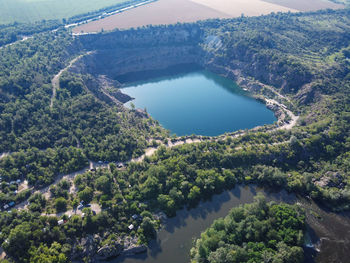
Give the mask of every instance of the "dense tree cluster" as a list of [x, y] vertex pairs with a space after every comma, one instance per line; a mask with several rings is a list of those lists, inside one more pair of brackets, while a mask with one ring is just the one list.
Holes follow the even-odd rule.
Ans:
[[86, 82], [92, 77], [68, 73], [64, 74], [60, 80], [60, 88], [57, 92], [52, 109], [50, 105], [52, 90], [51, 79], [73, 58], [81, 52], [81, 47], [79, 41], [72, 39], [68, 32], [60, 30], [43, 34], [37, 34], [33, 38], [2, 49], [0, 59], [0, 153], [10, 152], [10, 155], [0, 159], [0, 173], [2, 184], [2, 191], [0, 195], [0, 203], [1, 207], [13, 201], [17, 203], [28, 195], [27, 191], [15, 194], [18, 185], [9, 183], [14, 180], [28, 180], [30, 186], [38, 188], [51, 184], [58, 174], [65, 174], [82, 169], [88, 165], [88, 160], [119, 161], [125, 161], [142, 153], [147, 144], [146, 138], [162, 132], [153, 120], [141, 118], [132, 111], [127, 111], [120, 106], [109, 103], [98, 97], [86, 87]]
[[[122, 236], [137, 236], [142, 244], [154, 237], [158, 222], [153, 215], [160, 210], [172, 217], [180, 207], [196, 205], [199, 201], [240, 183], [253, 183], [283, 188], [310, 196], [335, 209], [348, 209], [350, 202], [350, 142], [348, 138], [350, 123], [350, 67], [349, 10], [329, 11], [307, 14], [274, 14], [267, 16], [220, 21], [214, 20], [201, 23], [142, 29], [89, 36], [84, 40], [74, 39], [64, 30], [37, 35], [31, 39], [0, 49], [0, 152], [12, 152], [0, 160], [1, 185], [0, 205], [28, 200], [28, 207], [22, 211], [13, 210], [0, 213], [0, 243], [10, 258], [18, 262], [36, 262], [48, 257], [52, 262], [66, 262], [79, 240], [87, 235], [109, 233], [104, 239], [108, 242]], [[53, 183], [58, 175], [73, 172], [87, 166], [89, 159], [102, 162], [125, 161], [142, 153], [151, 138], [162, 137], [166, 134], [152, 119], [139, 117], [135, 112], [105, 100], [86, 84], [93, 78], [86, 74], [66, 73], [62, 75], [52, 109], [50, 105], [52, 90], [51, 79], [75, 57], [85, 52], [84, 48], [94, 49], [126, 39], [125, 46], [148, 33], [152, 36], [163, 35], [160, 42], [153, 36], [148, 43], [139, 42], [134, 45], [175, 45], [197, 43], [204, 57], [209, 56], [212, 62], [223, 67], [239, 67], [249, 77], [271, 85], [286, 93], [294, 110], [301, 114], [299, 126], [290, 131], [247, 131], [238, 138], [230, 137], [167, 149], [163, 146], [152, 156], [139, 163], [131, 163], [125, 168], [118, 168], [112, 163], [109, 168], [93, 170], [76, 176], [73, 182], [63, 181], [51, 186], [49, 200], [41, 193], [31, 194], [31, 190], [18, 192], [18, 180], [28, 179], [30, 185], [38, 188]], [[193, 252], [193, 259], [199, 262], [244, 262], [271, 258], [277, 262], [297, 262], [301, 259], [300, 244], [302, 239], [303, 217], [296, 207], [261, 203], [235, 209], [227, 219], [217, 221], [198, 243], [197, 252]], [[56, 217], [46, 215], [76, 209], [81, 203], [98, 205], [103, 210], [99, 213], [85, 207], [82, 215]], [[221, 45], [213, 51], [208, 51], [208, 45], [199, 41], [213, 35], [219, 37]], [[163, 29], [174, 30], [175, 34], [161, 34]], [[234, 231], [227, 237], [224, 230]], [[188, 38], [184, 31], [192, 32]], [[318, 21], [328, 21], [326, 26]], [[226, 243], [220, 243], [217, 239], [223, 239]]]
[[59, 28], [62, 24], [57, 20], [47, 20], [49, 21], [44, 21], [33, 23], [15, 23], [7, 25], [0, 25], [0, 47], [17, 41], [20, 40], [24, 37], [29, 37], [35, 34]]
[[[294, 94], [306, 84], [317, 78], [327, 79], [329, 75], [325, 72], [332, 70], [338, 73], [332, 74], [332, 78], [349, 73], [348, 69], [334, 64], [327, 64], [325, 58], [349, 46], [350, 36], [346, 33], [350, 27], [349, 14], [349, 9], [339, 11], [329, 10], [307, 13], [278, 13], [260, 17], [240, 18], [229, 21], [219, 21], [205, 22], [209, 27], [207, 32], [220, 38], [223, 46], [216, 51], [217, 58], [221, 63], [240, 63], [240, 68], [245, 74], [253, 77], [264, 83], [272, 85], [277, 88], [281, 88], [282, 92]], [[334, 85], [324, 85], [322, 92], [330, 92]], [[328, 21], [323, 23], [319, 21]]]
[[229, 215], [214, 222], [211, 227], [201, 234], [201, 238], [196, 241], [194, 246], [191, 251], [191, 263], [223, 263], [264, 262], [270, 262], [301, 263], [304, 259], [302, 246], [304, 241], [305, 219], [303, 212], [299, 207], [294, 205], [267, 203], [264, 198], [260, 196], [256, 202], [235, 208], [230, 211]]

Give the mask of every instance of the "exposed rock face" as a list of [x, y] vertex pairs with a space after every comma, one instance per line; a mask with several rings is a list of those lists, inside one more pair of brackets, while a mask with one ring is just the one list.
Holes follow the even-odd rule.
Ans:
[[90, 56], [85, 57], [75, 65], [74, 70], [76, 72], [88, 73], [95, 76], [102, 75], [106, 75], [111, 79], [122, 81], [125, 75], [133, 74], [133, 81], [137, 76], [137, 74], [141, 72], [163, 70], [175, 65], [183, 64], [200, 63], [198, 53], [198, 47], [190, 45], [184, 45], [182, 46], [168, 46], [145, 48], [121, 48], [117, 47], [113, 49], [107, 49], [101, 50]]
[[154, 219], [159, 220], [163, 223], [166, 222], [167, 218], [166, 214], [165, 213], [161, 211], [162, 212], [159, 212], [153, 215]]
[[305, 84], [301, 90], [295, 95], [295, 97], [299, 102], [303, 104], [307, 104], [313, 101], [314, 100], [315, 92], [312, 87], [312, 84], [310, 83], [306, 84]]
[[100, 248], [97, 252], [97, 258], [100, 260], [105, 260], [113, 258], [119, 256], [123, 251], [123, 246], [117, 242], [115, 242], [112, 244], [106, 245]]
[[341, 189], [345, 187], [345, 184], [341, 175], [339, 172], [334, 172], [328, 171], [328, 172], [316, 181], [315, 180], [315, 185], [317, 185], [321, 187], [334, 187], [341, 188]]
[[119, 90], [115, 92], [111, 92], [111, 95], [116, 98], [116, 99], [122, 103], [125, 103], [130, 101], [134, 99], [135, 98], [133, 98], [128, 95], [123, 93]]
[[[84, 48], [88, 50], [97, 50], [93, 55], [86, 56], [77, 63], [79, 68], [84, 72], [98, 75], [103, 74], [114, 80], [133, 73], [130, 79], [134, 79], [139, 73], [147, 71], [163, 70], [175, 65], [195, 63], [214, 72], [239, 82], [239, 75], [252, 78], [266, 84], [271, 85], [285, 92], [296, 93], [300, 90], [307, 88], [306, 84], [312, 82], [312, 74], [302, 65], [295, 67], [289, 67], [287, 62], [275, 62], [271, 54], [257, 54], [247, 46], [234, 48], [226, 46], [236, 43], [226, 43], [221, 35], [208, 35], [200, 25], [190, 24], [186, 25], [180, 25], [153, 27], [142, 29], [119, 31], [102, 34], [79, 36], [80, 40]], [[308, 101], [313, 100], [314, 96], [312, 89], [300, 94], [300, 100]], [[261, 87], [252, 87], [248, 89], [253, 92]]]
[[95, 255], [97, 250], [98, 238], [94, 238], [92, 235], [88, 235], [88, 236], [81, 239], [80, 242], [76, 243], [73, 247], [71, 258], [74, 260], [81, 260], [84, 258], [93, 258]]
[[131, 255], [143, 253], [147, 251], [147, 247], [144, 245], [138, 245], [140, 246], [136, 246], [125, 249], [123, 252], [124, 255]]
[[149, 117], [148, 113], [144, 110], [140, 109], [137, 109], [135, 110], [136, 116], [143, 118], [147, 118]]
[[137, 237], [126, 237], [122, 239], [120, 238], [111, 241], [107, 244], [101, 247], [99, 247], [101, 243], [101, 238], [97, 235], [93, 236], [89, 235], [83, 238], [75, 244], [74, 244], [71, 255], [71, 259], [78, 262], [82, 262], [83, 258], [89, 259], [89, 262], [94, 262], [107, 260], [123, 255], [128, 256], [136, 254], [143, 253], [147, 251], [147, 247], [144, 245], [139, 245]]

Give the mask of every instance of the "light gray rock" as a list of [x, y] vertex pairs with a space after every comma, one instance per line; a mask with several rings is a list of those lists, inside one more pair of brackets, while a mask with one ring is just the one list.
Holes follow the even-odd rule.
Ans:
[[117, 242], [114, 242], [116, 243], [106, 245], [100, 248], [97, 252], [97, 258], [100, 260], [105, 260], [113, 258], [119, 256], [123, 251], [123, 246]]

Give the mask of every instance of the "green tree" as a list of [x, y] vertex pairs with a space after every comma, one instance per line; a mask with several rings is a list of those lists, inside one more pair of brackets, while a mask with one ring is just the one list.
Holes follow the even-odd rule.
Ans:
[[67, 200], [65, 198], [61, 197], [60, 197], [55, 200], [55, 205], [56, 211], [59, 212], [57, 213], [64, 212], [67, 210]]
[[30, 255], [30, 263], [66, 263], [70, 262], [67, 257], [63, 252], [62, 254], [62, 245], [54, 241], [49, 249], [45, 244], [40, 244], [39, 248], [33, 247], [31, 248], [29, 253]]
[[98, 178], [97, 179], [95, 184], [97, 189], [105, 193], [110, 193], [111, 189], [111, 182], [109, 178], [107, 176], [103, 175]]
[[15, 259], [21, 261], [22, 263], [26, 257], [27, 259], [28, 255], [28, 251], [33, 241], [32, 238], [32, 230], [30, 225], [28, 222], [24, 222], [12, 229], [9, 236], [8, 237], [7, 241], [3, 243], [3, 247], [7, 254]]
[[94, 193], [93, 189], [89, 187], [86, 187], [83, 191], [79, 192], [78, 195], [80, 200], [85, 202], [86, 204], [91, 202], [93, 197], [93, 193]]

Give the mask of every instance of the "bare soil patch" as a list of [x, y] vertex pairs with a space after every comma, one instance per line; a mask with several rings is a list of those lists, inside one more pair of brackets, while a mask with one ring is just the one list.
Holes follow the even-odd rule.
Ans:
[[78, 34], [99, 32], [103, 30], [107, 31], [115, 29], [127, 29], [140, 27], [150, 25], [163, 25], [188, 22], [197, 22], [195, 21], [217, 18], [232, 18], [241, 16], [243, 14], [246, 16], [254, 16], [265, 15], [274, 12], [286, 12], [311, 11], [328, 8], [335, 9], [344, 8], [344, 5], [338, 4], [325, 0], [233, 0], [158, 0], [158, 1], [107, 17], [103, 19], [87, 23], [74, 28], [72, 33]]
[[317, 10], [330, 8], [331, 9], [340, 9], [345, 7], [345, 6], [341, 4], [337, 4], [329, 1], [323, 0], [291, 0], [262, 0], [262, 1], [275, 4], [286, 7], [295, 9], [301, 11], [315, 11]]
[[135, 8], [122, 13], [116, 14], [100, 20], [81, 25], [73, 29], [73, 33], [96, 32], [103, 30], [112, 30], [116, 28], [123, 29], [142, 27], [142, 26], [151, 25], [174, 24], [178, 22], [194, 22], [200, 20], [204, 20], [212, 18], [231, 18], [232, 16], [222, 11], [215, 10], [209, 7], [187, 0], [159, 0], [159, 1]]
[[[246, 16], [257, 16], [271, 13], [272, 12], [286, 12], [290, 11], [293, 12], [297, 12], [298, 10], [291, 8], [272, 3], [273, 2], [267, 2], [259, 0], [214, 0], [216, 1], [210, 0], [191, 0], [191, 1], [214, 9], [218, 11], [225, 12], [233, 17], [237, 17], [243, 14]], [[284, 0], [288, 2], [292, 0]]]

